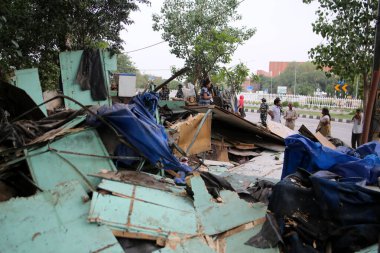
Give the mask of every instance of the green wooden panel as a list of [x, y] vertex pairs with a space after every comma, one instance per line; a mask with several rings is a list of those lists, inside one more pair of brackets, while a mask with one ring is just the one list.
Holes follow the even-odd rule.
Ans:
[[[44, 102], [43, 97], [42, 90], [39, 78], [38, 70], [37, 68], [34, 68], [30, 69], [16, 70], [15, 73], [16, 78], [15, 85], [19, 88], [23, 89], [32, 99], [36, 104], [37, 105], [38, 105]], [[47, 115], [46, 105], [41, 105], [43, 106], [40, 106], [41, 111], [46, 115]]]
[[43, 189], [51, 189], [60, 183], [73, 180], [77, 180], [82, 183], [83, 187], [87, 190], [95, 189], [101, 180], [87, 175], [97, 173], [104, 169], [112, 171], [117, 171], [111, 159], [61, 153], [58, 154], [53, 151], [48, 151], [49, 147], [61, 151], [75, 152], [85, 154], [92, 154], [102, 156], [107, 156], [108, 154], [95, 129], [87, 129], [79, 132], [66, 135], [61, 138], [54, 141], [48, 145], [35, 149], [30, 149], [27, 151], [28, 155], [27, 161], [34, 181]]
[[233, 253], [237, 252], [242, 253], [278, 253], [280, 252], [278, 247], [274, 248], [270, 248], [264, 249], [253, 247], [245, 244], [249, 239], [261, 231], [262, 225], [259, 225], [255, 227], [254, 228], [237, 233], [231, 236], [226, 238], [226, 249], [225, 253]]
[[16, 198], [6, 202], [0, 203], [0, 229], [3, 233], [0, 237], [0, 252], [5, 253], [14, 253], [53, 252], [57, 253], [78, 252], [97, 252], [120, 253], [124, 252], [110, 230], [106, 227], [90, 224], [85, 220], [89, 209], [89, 202], [82, 201], [89, 197], [78, 182], [69, 182], [59, 186], [53, 190], [40, 193], [28, 198]]
[[121, 183], [107, 180], [103, 180], [102, 184], [99, 184], [100, 188], [105, 189], [123, 195], [124, 197], [94, 193], [89, 216], [90, 220], [99, 222], [121, 230], [143, 233], [155, 236], [165, 237], [171, 232], [175, 232], [181, 234], [197, 234], [197, 221], [195, 211], [190, 200], [186, 197], [177, 196], [172, 193], [140, 186], [133, 186]]
[[[154, 251], [156, 253], [217, 253], [217, 252], [209, 247], [203, 239], [196, 237], [184, 241], [179, 243], [175, 249], [168, 247]], [[236, 251], [236, 253], [240, 253], [240, 251]]]
[[231, 229], [238, 226], [242, 225], [260, 218], [264, 217], [266, 212], [266, 206], [260, 203], [250, 204], [245, 201], [240, 199], [237, 193], [225, 190], [222, 190], [220, 193], [223, 203], [216, 203], [208, 192], [204, 182], [199, 175], [191, 178], [191, 187], [194, 193], [194, 205], [206, 235], [214, 235]]
[[[94, 101], [91, 96], [90, 90], [81, 91], [80, 85], [76, 81], [76, 77], [81, 58], [83, 51], [79, 50], [80, 51], [75, 51], [61, 52], [59, 56], [60, 60], [62, 82], [63, 86], [63, 93], [68, 96], [76, 100], [85, 105], [111, 105], [111, 101], [110, 97], [103, 101]], [[115, 71], [117, 68], [116, 63], [117, 65], [116, 55], [110, 58], [109, 52], [102, 51], [101, 56], [101, 60], [103, 64], [103, 71], [105, 79], [105, 85], [107, 86], [107, 90], [110, 91], [109, 71]], [[75, 103], [69, 100], [65, 100], [65, 106], [72, 109], [80, 109], [80, 107]]]
[[[183, 195], [182, 196], [175, 194], [172, 192], [155, 189], [149, 187], [149, 185], [145, 186], [136, 186], [129, 184], [107, 180], [103, 180], [98, 186], [98, 188], [123, 195], [123, 196], [132, 197], [133, 191], [134, 189], [134, 198], [147, 201], [147, 202], [161, 206], [170, 207], [168, 208], [176, 209], [187, 212], [194, 213], [194, 209], [192, 200], [190, 198]], [[186, 192], [183, 190], [183, 194]], [[153, 199], [152, 196], [156, 196]]]

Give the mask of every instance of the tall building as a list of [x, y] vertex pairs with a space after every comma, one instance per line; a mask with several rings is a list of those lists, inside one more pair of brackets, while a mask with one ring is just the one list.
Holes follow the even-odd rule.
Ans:
[[295, 63], [300, 64], [305, 62], [278, 62], [274, 61], [273, 63], [272, 60], [269, 64], [269, 71], [270, 75], [269, 76], [275, 77], [279, 75], [283, 72], [284, 72], [286, 68], [287, 68], [290, 63]]

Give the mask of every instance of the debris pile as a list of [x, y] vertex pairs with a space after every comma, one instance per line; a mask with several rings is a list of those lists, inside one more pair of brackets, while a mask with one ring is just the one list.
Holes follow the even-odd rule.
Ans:
[[[13, 85], [5, 84], [0, 90], [5, 94], [23, 94], [29, 104], [28, 109], [12, 100], [10, 95], [0, 110], [0, 228], [4, 235], [0, 239], [0, 252], [203, 252], [218, 253], [241, 252], [360, 252], [377, 252], [380, 229], [380, 195], [378, 185], [380, 174], [380, 143], [373, 142], [352, 150], [346, 147], [336, 147], [328, 140], [310, 132], [303, 125], [298, 134], [282, 125], [269, 122], [267, 128], [248, 121], [229, 111], [217, 106], [185, 106], [184, 101], [174, 101], [163, 105], [155, 92], [148, 91], [129, 98], [129, 103], [112, 103], [111, 99], [96, 101], [90, 96], [96, 87], [82, 91], [76, 80], [76, 71], [67, 71], [67, 64], [79, 65], [83, 55], [78, 52], [67, 52], [62, 55], [63, 92], [74, 96], [58, 95], [44, 102], [60, 98], [67, 108], [56, 110], [49, 107], [49, 117], [45, 115], [27, 94]], [[104, 65], [103, 82], [109, 88], [108, 71], [112, 61], [100, 53]]]

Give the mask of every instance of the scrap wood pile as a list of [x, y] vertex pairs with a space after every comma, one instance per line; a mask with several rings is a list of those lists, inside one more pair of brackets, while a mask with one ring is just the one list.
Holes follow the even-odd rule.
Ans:
[[[334, 150], [277, 126], [267, 129], [245, 120], [230, 112], [214, 106], [185, 108], [188, 113], [173, 119], [166, 129], [155, 118], [158, 97], [154, 92], [135, 96], [129, 104], [119, 104], [97, 108], [93, 114], [86, 110], [65, 112], [44, 118], [28, 119], [33, 128], [25, 128], [17, 115], [8, 115], [3, 109], [1, 122], [0, 209], [0, 225], [3, 235], [0, 239], [0, 252], [242, 252], [353, 252], [363, 249], [376, 252], [380, 225], [379, 194], [376, 187], [379, 174], [380, 163], [378, 143], [365, 144], [356, 150], [341, 148]], [[33, 135], [26, 133], [33, 130]]]

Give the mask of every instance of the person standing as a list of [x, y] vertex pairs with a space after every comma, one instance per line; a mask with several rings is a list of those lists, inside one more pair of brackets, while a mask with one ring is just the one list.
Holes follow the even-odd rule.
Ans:
[[294, 130], [295, 126], [295, 121], [298, 117], [298, 116], [295, 110], [293, 110], [293, 106], [292, 103], [289, 102], [288, 105], [288, 109], [285, 113], [284, 117], [285, 121], [285, 126], [293, 130]]
[[271, 110], [268, 111], [268, 113], [271, 117], [272, 121], [279, 123], [281, 123], [281, 101], [279, 97], [276, 97], [275, 101], [274, 99], [274, 104], [271, 109]]
[[266, 104], [266, 99], [264, 98], [262, 98], [262, 103], [260, 105], [260, 117], [262, 125], [266, 127], [267, 126], [266, 122], [267, 120], [267, 116], [269, 107], [267, 103]]
[[244, 96], [242, 95], [240, 95], [239, 100], [238, 110], [240, 114], [241, 117], [243, 118], [247, 117], [246, 116], [244, 109]]
[[351, 140], [351, 145], [353, 149], [355, 149], [361, 145], [361, 137], [363, 129], [363, 114], [362, 114], [360, 109], [357, 109], [355, 114], [352, 119], [353, 123], [352, 133]]
[[202, 87], [200, 93], [199, 105], [210, 105], [212, 100], [212, 96], [210, 91], [209, 90], [211, 87], [211, 81], [208, 79], [204, 79], [202, 82]]
[[316, 132], [320, 132], [323, 136], [328, 137], [332, 136], [331, 135], [331, 116], [330, 116], [328, 108], [323, 108], [322, 111], [322, 116], [316, 130]]
[[159, 93], [159, 99], [162, 100], [169, 100], [169, 97], [170, 91], [167, 86], [168, 85], [164, 85], [161, 89]]

